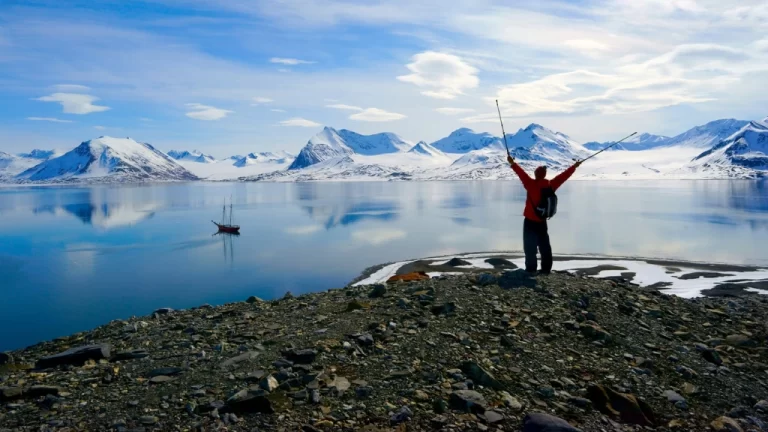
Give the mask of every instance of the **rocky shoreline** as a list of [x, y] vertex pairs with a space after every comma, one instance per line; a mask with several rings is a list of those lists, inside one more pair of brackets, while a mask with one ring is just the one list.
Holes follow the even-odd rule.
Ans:
[[768, 431], [768, 299], [755, 293], [737, 298], [684, 299], [622, 281], [561, 273], [532, 278], [519, 271], [496, 270], [430, 278], [422, 274], [398, 275], [399, 282], [348, 287], [267, 302], [254, 297], [241, 302], [176, 311], [162, 308], [150, 316], [114, 321], [96, 329], [0, 355], [0, 431], [150, 431], [154, 430], [305, 431], [511, 431], [542, 432], [671, 430], [680, 431]]

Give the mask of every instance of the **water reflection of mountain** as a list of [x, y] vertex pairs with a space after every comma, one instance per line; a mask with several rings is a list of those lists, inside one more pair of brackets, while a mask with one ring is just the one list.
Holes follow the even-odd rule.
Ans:
[[71, 215], [76, 217], [86, 224], [102, 228], [112, 228], [124, 226], [134, 225], [149, 219], [155, 215], [156, 206], [146, 204], [140, 207], [116, 204], [108, 204], [104, 203], [96, 205], [89, 203], [76, 203], [72, 204], [66, 204], [57, 206], [53, 205], [46, 205], [37, 207], [33, 209], [34, 214], [44, 213], [48, 213], [56, 215]]
[[322, 224], [327, 230], [337, 226], [346, 226], [358, 223], [364, 221], [376, 221], [385, 222], [397, 220], [398, 216], [399, 206], [392, 202], [387, 202], [376, 201], [372, 202], [362, 202], [353, 204], [349, 206], [318, 205], [314, 206], [310, 205], [303, 205], [302, 208], [316, 221]]

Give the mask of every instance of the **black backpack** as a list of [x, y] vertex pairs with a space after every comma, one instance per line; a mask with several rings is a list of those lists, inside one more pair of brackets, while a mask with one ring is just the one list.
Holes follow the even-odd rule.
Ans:
[[540, 218], [545, 220], [550, 219], [556, 214], [558, 200], [557, 196], [551, 186], [548, 186], [541, 189], [540, 194], [540, 200], [538, 205], [534, 205], [534, 213]]

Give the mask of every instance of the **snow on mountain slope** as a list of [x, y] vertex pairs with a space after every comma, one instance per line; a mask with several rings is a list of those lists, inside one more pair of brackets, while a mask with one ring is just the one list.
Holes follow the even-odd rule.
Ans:
[[675, 146], [682, 146], [706, 149], [729, 137], [751, 122], [732, 119], [722, 119], [713, 121], [701, 126], [697, 126], [681, 134], [671, 138], [663, 144], [668, 147]]
[[29, 157], [25, 157], [30, 154], [14, 155], [0, 151], [0, 177], [6, 181], [26, 170], [40, 163], [40, 159]]
[[686, 168], [694, 172], [710, 172], [719, 176], [749, 176], [750, 172], [756, 176], [768, 177], [768, 125], [761, 122], [750, 122], [737, 132], [694, 158]]
[[188, 161], [200, 163], [212, 163], [216, 161], [216, 160], [213, 156], [204, 154], [196, 150], [191, 151], [181, 151], [171, 150], [167, 154], [172, 158], [178, 161]]
[[356, 162], [349, 154], [324, 160], [302, 169], [293, 169], [270, 172], [254, 176], [238, 178], [239, 180], [246, 181], [298, 182], [307, 181], [323, 181], [327, 180], [340, 181], [372, 181], [399, 178], [403, 176], [407, 177], [409, 173], [378, 164], [371, 164]]
[[81, 179], [97, 179], [112, 181], [182, 180], [195, 180], [195, 176], [165, 154], [155, 149], [149, 144], [137, 142], [129, 138], [100, 137], [100, 138], [83, 142], [77, 147], [61, 156], [51, 159], [29, 169], [18, 175], [17, 179], [33, 181], [55, 181]]
[[[507, 134], [507, 141], [511, 152], [517, 149], [520, 158], [524, 160], [546, 160], [558, 164], [568, 164], [572, 163], [573, 159], [586, 157], [589, 153], [583, 146], [566, 135], [549, 129], [534, 123], [512, 135]], [[530, 155], [527, 158], [525, 153], [519, 151], [521, 148], [529, 151]]]
[[501, 142], [501, 138], [494, 136], [489, 133], [475, 133], [472, 129], [464, 128], [460, 128], [451, 133], [449, 136], [431, 143], [432, 147], [445, 153], [455, 153], [462, 154], [477, 150], [496, 144], [503, 146]]
[[438, 156], [445, 156], [445, 153], [439, 150], [430, 144], [429, 144], [424, 141], [419, 141], [415, 146], [408, 150], [408, 153], [413, 153], [422, 155], [435, 157]]
[[[639, 151], [651, 149], [665, 145], [670, 138], [665, 136], [656, 135], [647, 133], [642, 133], [644, 134], [636, 135], [608, 149], [607, 151], [618, 151], [622, 150], [631, 151]], [[591, 151], [599, 151], [614, 143], [612, 142], [591, 142], [583, 144], [583, 147]]]
[[237, 167], [244, 167], [249, 165], [269, 163], [276, 164], [281, 164], [290, 163], [294, 160], [293, 156], [286, 152], [282, 151], [276, 153], [272, 152], [249, 153], [248, 155], [237, 160], [233, 165]]
[[293, 170], [304, 168], [323, 161], [341, 156], [353, 154], [354, 150], [347, 145], [344, 140], [334, 128], [326, 127], [319, 133], [311, 138], [295, 159], [288, 169]]
[[366, 155], [378, 155], [382, 154], [403, 152], [408, 150], [414, 145], [404, 140], [394, 133], [381, 133], [370, 135], [363, 135], [344, 129], [340, 129], [338, 134], [345, 144], [357, 154]]
[[62, 154], [54, 150], [48, 150], [34, 149], [28, 153], [22, 153], [18, 154], [19, 157], [24, 158], [42, 160], [47, 160], [53, 157], [61, 155]]

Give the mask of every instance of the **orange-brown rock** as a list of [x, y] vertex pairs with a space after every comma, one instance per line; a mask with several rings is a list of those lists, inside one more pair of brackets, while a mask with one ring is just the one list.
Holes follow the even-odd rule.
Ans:
[[722, 416], [712, 421], [710, 425], [714, 431], [719, 432], [743, 432], [743, 430], [737, 422], [733, 419], [729, 417]]
[[431, 278], [424, 272], [419, 272], [414, 272], [400, 275], [396, 275], [389, 278], [387, 282], [390, 283], [405, 281], [405, 282], [427, 280]]
[[598, 410], [604, 414], [618, 418], [622, 422], [646, 426], [653, 426], [656, 421], [651, 408], [648, 404], [631, 394], [620, 393], [610, 388], [599, 385], [591, 385], [588, 389], [587, 396], [593, 403], [594, 408]]

